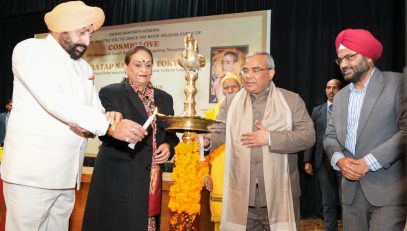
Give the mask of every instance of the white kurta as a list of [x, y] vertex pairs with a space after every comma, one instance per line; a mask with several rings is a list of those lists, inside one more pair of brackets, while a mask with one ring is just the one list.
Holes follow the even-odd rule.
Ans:
[[108, 125], [104, 115], [104, 111], [94, 87], [91, 68], [83, 59], [73, 60], [50, 34], [46, 39], [28, 39], [19, 43], [13, 51], [12, 64], [14, 76], [13, 107], [9, 121], [3, 156], [1, 177], [6, 182], [48, 189], [55, 189], [74, 188], [76, 183], [80, 181], [81, 169], [86, 143], [86, 139], [79, 136], [70, 130], [68, 124], [76, 124], [97, 135], [101, 135], [106, 132]]

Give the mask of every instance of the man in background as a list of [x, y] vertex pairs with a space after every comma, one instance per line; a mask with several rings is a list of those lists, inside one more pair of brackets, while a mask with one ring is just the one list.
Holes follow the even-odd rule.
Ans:
[[59, 231], [68, 230], [68, 223], [75, 201], [75, 185], [79, 187], [85, 149], [88, 137], [108, 134], [117, 139], [131, 143], [135, 143], [144, 137], [145, 131], [140, 125], [128, 120], [121, 120], [119, 113], [105, 113], [93, 84], [94, 79], [90, 65], [81, 58], [90, 42], [90, 36], [103, 24], [105, 16], [101, 8], [88, 6], [80, 1], [63, 2], [45, 15], [45, 22], [50, 32], [45, 39], [28, 39], [17, 44], [13, 51], [12, 66], [14, 75], [13, 108], [8, 124], [3, 156], [1, 176], [3, 180], [4, 195], [7, 208], [6, 231], [33, 231], [42, 230]]
[[262, 230], [299, 230], [299, 200], [300, 194], [299, 177], [296, 152], [311, 148], [315, 141], [313, 125], [303, 101], [298, 94], [276, 87], [272, 80], [275, 74], [274, 60], [267, 52], [258, 52], [247, 56], [242, 72], [244, 89], [227, 97], [223, 103], [216, 119], [227, 122], [224, 124], [212, 124], [210, 139], [205, 140], [206, 148], [214, 149], [224, 143], [226, 144], [224, 190], [222, 204], [221, 229], [229, 231]]
[[4, 145], [4, 141], [6, 134], [7, 128], [7, 124], [11, 110], [12, 110], [12, 100], [10, 99], [6, 102], [5, 109], [6, 107], [6, 112], [0, 114], [0, 145], [1, 147]]
[[221, 82], [225, 75], [229, 72], [229, 73], [238, 74], [236, 72], [238, 64], [239, 56], [236, 52], [231, 51], [225, 52], [222, 58], [221, 65], [222, 71], [220, 75], [216, 76], [217, 77], [214, 81], [212, 87], [212, 93], [215, 94], [216, 98], [218, 102], [223, 100], [224, 96], [222, 87]]
[[346, 81], [351, 82], [337, 93], [334, 99], [334, 105], [331, 119], [328, 123], [325, 137], [323, 142], [325, 150], [333, 167], [341, 172], [343, 176], [341, 187], [343, 230], [368, 230], [373, 231], [386, 230], [403, 231], [407, 216], [407, 180], [405, 159], [406, 159], [405, 147], [406, 143], [407, 121], [406, 101], [404, 93], [403, 78], [402, 73], [382, 72], [375, 66], [375, 61], [382, 57], [383, 45], [369, 31], [362, 29], [346, 29], [338, 34], [335, 42], [337, 55], [336, 61]]
[[[236, 93], [241, 89], [241, 77], [230, 72], [227, 72], [223, 78], [221, 82], [222, 90], [224, 96], [227, 96], [231, 94]], [[204, 118], [209, 119], [215, 120], [220, 110], [223, 100], [219, 100], [217, 104], [206, 112]]]
[[332, 79], [327, 82], [325, 90], [327, 101], [320, 105], [313, 108], [311, 117], [313, 121], [316, 134], [316, 142], [314, 146], [304, 152], [304, 169], [306, 173], [312, 175], [316, 173], [318, 177], [322, 196], [323, 214], [326, 231], [337, 231], [338, 229], [337, 222], [339, 201], [338, 192], [341, 177], [340, 172], [332, 168], [323, 148], [323, 138], [325, 133], [327, 122], [331, 117], [333, 106], [333, 101], [335, 94], [341, 89], [341, 82], [337, 79]]

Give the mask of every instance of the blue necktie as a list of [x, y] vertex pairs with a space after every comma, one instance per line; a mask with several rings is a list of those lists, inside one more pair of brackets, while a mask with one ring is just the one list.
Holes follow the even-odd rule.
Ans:
[[331, 113], [332, 113], [333, 105], [334, 104], [330, 104], [328, 107], [328, 112]]

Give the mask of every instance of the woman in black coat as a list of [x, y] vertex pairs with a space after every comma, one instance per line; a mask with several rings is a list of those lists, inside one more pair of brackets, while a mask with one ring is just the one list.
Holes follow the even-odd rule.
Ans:
[[[114, 139], [110, 136], [100, 137], [102, 143], [96, 160], [86, 206], [82, 230], [87, 231], [136, 231], [159, 230], [158, 221], [161, 205], [161, 180], [162, 166], [171, 156], [174, 147], [179, 141], [176, 135], [165, 131], [166, 125], [163, 120], [155, 119], [147, 129], [143, 130], [142, 125], [153, 112], [156, 106], [161, 114], [173, 115], [173, 99], [168, 93], [153, 87], [150, 81], [152, 73], [153, 57], [150, 50], [142, 46], [137, 46], [128, 51], [125, 58], [125, 70], [128, 76], [123, 82], [109, 85], [101, 89], [99, 95], [103, 105], [107, 111], [113, 111], [122, 113], [123, 119], [128, 119], [140, 124], [140, 129], [131, 131], [140, 137], [134, 149], [129, 148], [128, 143]], [[114, 133], [114, 128], [109, 130]]]

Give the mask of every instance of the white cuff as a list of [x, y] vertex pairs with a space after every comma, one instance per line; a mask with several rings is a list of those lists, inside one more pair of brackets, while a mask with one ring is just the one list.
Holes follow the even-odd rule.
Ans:
[[338, 168], [337, 162], [340, 161], [338, 160], [343, 158], [346, 157], [342, 154], [344, 153], [336, 152], [335, 152], [332, 157], [331, 162], [332, 167], [336, 170], [339, 171], [340, 171], [339, 166]]

